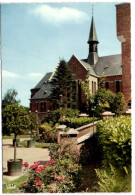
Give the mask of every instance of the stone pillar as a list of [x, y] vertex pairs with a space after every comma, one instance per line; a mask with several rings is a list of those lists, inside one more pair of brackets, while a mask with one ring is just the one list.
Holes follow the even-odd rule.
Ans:
[[66, 145], [70, 144], [68, 145], [70, 145], [70, 149], [74, 151], [78, 150], [77, 149], [77, 134], [78, 134], [80, 133], [76, 130], [72, 128], [70, 129], [66, 132], [59, 132], [60, 138], [60, 142], [62, 146], [62, 148]]
[[116, 114], [109, 111], [106, 111], [101, 114], [101, 118], [103, 119], [107, 117], [113, 118], [115, 115]]
[[121, 113], [122, 115], [131, 116], [131, 109], [127, 109], [125, 110]]
[[64, 125], [58, 125], [60, 126], [56, 127], [57, 131], [57, 143], [60, 143], [60, 134], [58, 133], [63, 132], [63, 130], [68, 126]]

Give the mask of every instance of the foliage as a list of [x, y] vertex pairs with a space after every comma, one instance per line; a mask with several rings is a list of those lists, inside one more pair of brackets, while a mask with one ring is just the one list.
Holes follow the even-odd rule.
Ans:
[[31, 113], [29, 114], [30, 124], [29, 128], [31, 132], [31, 138], [32, 136], [32, 135], [34, 131], [38, 132], [39, 125], [40, 123], [39, 124], [39, 119], [36, 113]]
[[67, 108], [63, 109], [65, 108], [60, 109], [62, 108], [55, 110], [48, 114], [47, 113], [47, 117], [46, 115], [41, 122], [42, 123], [46, 122], [48, 123], [52, 122], [50, 123], [54, 123], [52, 124], [54, 125], [59, 122], [60, 117], [64, 116], [67, 117], [77, 117], [79, 114], [79, 110], [75, 109]]
[[103, 169], [97, 169], [95, 170], [98, 178], [99, 179], [98, 183], [99, 185], [99, 192], [131, 192], [131, 175], [130, 170], [128, 173], [126, 169], [125, 175], [124, 173], [123, 175], [119, 170], [115, 168], [111, 165], [110, 164], [110, 168], [109, 170]]
[[14, 89], [8, 89], [2, 100], [2, 109], [3, 109], [8, 105], [15, 104], [15, 103], [19, 104], [20, 102], [20, 100], [17, 100], [16, 97], [18, 94], [18, 92]]
[[76, 117], [72, 118], [68, 118], [64, 117], [66, 118], [61, 118], [60, 121], [61, 124], [64, 124], [68, 127], [73, 128], [77, 128], [82, 126], [85, 125], [92, 123], [93, 121], [97, 121], [99, 119], [97, 118], [83, 117], [78, 118]]
[[52, 130], [52, 126], [48, 123], [44, 123], [40, 125], [39, 130], [39, 134], [45, 133], [47, 131], [51, 131]]
[[73, 84], [71, 72], [68, 70], [66, 61], [64, 60], [60, 60], [59, 64], [57, 68], [54, 76], [51, 82], [52, 86], [51, 94], [54, 104], [54, 105], [56, 109], [60, 107], [64, 108], [65, 106], [66, 105], [74, 103], [71, 95], [70, 95], [73, 89], [72, 88], [72, 82]]
[[97, 131], [98, 141], [102, 150], [103, 154], [103, 165], [106, 167], [110, 165], [108, 164], [112, 164], [112, 166], [116, 167], [119, 169], [123, 169], [123, 167], [129, 166], [131, 163], [131, 117], [127, 116], [119, 116], [121, 117], [113, 118], [107, 118], [102, 121], [97, 123]]
[[15, 136], [16, 137], [17, 135], [26, 134], [29, 130], [30, 121], [29, 116], [27, 112], [24, 107], [21, 106], [17, 104], [11, 104], [13, 105], [8, 105], [3, 109], [2, 114], [2, 131], [3, 135], [11, 135], [13, 133]]
[[81, 82], [81, 85], [84, 92], [87, 97], [88, 106], [89, 110], [89, 115], [91, 116], [95, 115], [93, 116], [100, 116], [100, 115], [103, 111], [108, 110], [112, 111], [113, 109], [115, 97], [116, 96], [115, 93], [114, 93], [109, 90], [105, 90], [107, 89], [103, 88], [102, 83], [101, 81], [101, 87], [100, 85], [98, 89], [95, 94], [96, 95], [91, 95], [89, 88], [87, 83], [83, 82]]
[[121, 112], [125, 109], [126, 105], [125, 99], [123, 94], [120, 92], [119, 91], [116, 95], [114, 102], [114, 106], [113, 109], [116, 115], [120, 115]]
[[24, 184], [20, 186], [20, 192], [33, 193], [41, 192], [46, 193], [48, 192], [51, 193], [74, 192], [76, 187], [80, 184], [81, 172], [82, 171], [81, 166], [77, 163], [76, 158], [76, 154], [75, 154], [70, 151], [62, 151], [60, 150], [60, 146], [57, 147], [53, 147], [53, 150], [50, 149], [51, 154], [56, 153], [54, 154], [58, 153], [57, 158], [55, 159], [55, 155], [52, 155], [54, 158], [44, 164], [45, 165], [40, 165], [39, 162], [35, 162], [34, 164], [29, 167], [29, 176], [27, 180]]
[[115, 96], [116, 96], [115, 93], [111, 92], [110, 90], [106, 90], [106, 89], [101, 87], [101, 88], [98, 89], [94, 97], [95, 105], [95, 115], [98, 116], [103, 112], [106, 110], [112, 111], [114, 106]]

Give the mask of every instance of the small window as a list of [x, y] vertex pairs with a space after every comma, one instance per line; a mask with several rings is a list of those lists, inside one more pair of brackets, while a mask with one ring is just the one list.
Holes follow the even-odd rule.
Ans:
[[107, 91], [109, 88], [109, 82], [105, 82], [105, 87]]
[[118, 81], [116, 81], [116, 93], [120, 92], [120, 82]]
[[92, 95], [94, 93], [94, 89], [93, 82], [92, 80]]

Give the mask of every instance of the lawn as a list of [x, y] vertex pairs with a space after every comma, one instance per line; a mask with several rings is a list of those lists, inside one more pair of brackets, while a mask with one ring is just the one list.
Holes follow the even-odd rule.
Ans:
[[17, 188], [26, 181], [27, 177], [27, 174], [24, 175], [15, 180], [13, 180], [11, 181], [5, 178], [3, 178], [3, 188], [2, 192], [5, 193], [15, 193], [16, 192], [17, 194]]
[[[35, 148], [49, 148], [51, 145], [51, 143], [37, 143], [36, 141], [35, 146]], [[21, 141], [19, 144], [20, 146], [27, 147], [27, 141]]]
[[[17, 139], [22, 138], [30, 138], [30, 135], [19, 135], [18, 134]], [[12, 136], [2, 136], [2, 139], [14, 139], [14, 135], [10, 135]]]

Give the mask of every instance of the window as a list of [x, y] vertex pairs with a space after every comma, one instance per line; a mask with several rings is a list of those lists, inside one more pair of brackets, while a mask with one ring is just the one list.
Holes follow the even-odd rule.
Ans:
[[94, 89], [93, 82], [92, 80], [92, 95], [94, 93]]
[[94, 93], [96, 93], [96, 82], [94, 82]]
[[105, 82], [105, 86], [106, 90], [109, 89], [109, 82]]
[[120, 92], [120, 82], [118, 81], [116, 81], [116, 93]]
[[46, 112], [46, 102], [40, 102], [40, 111], [42, 112]]

